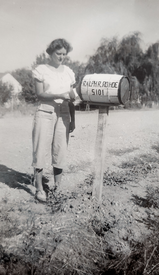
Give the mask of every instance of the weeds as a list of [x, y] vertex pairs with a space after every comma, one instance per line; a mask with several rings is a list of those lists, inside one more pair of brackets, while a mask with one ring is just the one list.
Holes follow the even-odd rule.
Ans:
[[153, 207], [154, 208], [158, 208], [159, 210], [159, 188], [157, 187], [158, 188], [154, 188], [152, 186], [148, 187], [147, 186], [146, 193], [146, 197], [143, 198], [136, 195], [133, 195], [132, 201], [133, 199], [134, 203], [142, 207], [149, 208]]
[[[2, 222], [0, 226], [1, 233], [0, 262], [0, 268], [4, 270], [5, 274], [22, 275], [20, 274], [49, 275], [76, 275], [113, 275], [159, 275], [159, 243], [158, 239], [159, 227], [158, 217], [154, 210], [159, 208], [159, 188], [148, 187], [145, 198], [134, 196], [133, 201], [134, 205], [147, 208], [147, 215], [141, 219], [141, 223], [150, 228], [150, 234], [144, 239], [139, 242], [133, 238], [133, 232], [124, 231], [120, 241], [129, 245], [129, 250], [124, 252], [119, 244], [117, 238], [115, 244], [120, 248], [115, 250], [112, 246], [111, 238], [115, 238], [130, 220], [126, 213], [122, 213], [123, 209], [120, 211], [111, 204], [109, 210], [107, 202], [103, 201], [100, 206], [92, 200], [92, 187], [94, 176], [89, 174], [83, 185], [76, 187], [77, 192], [68, 192], [64, 194], [60, 191], [56, 190], [48, 191], [48, 201], [45, 207], [39, 204], [33, 203], [31, 209], [29, 200], [25, 205], [22, 201], [10, 203], [7, 197], [2, 201], [0, 212]], [[155, 170], [155, 165], [142, 157], [142, 160], [134, 161], [128, 165], [124, 164], [119, 172], [109, 171], [104, 172], [104, 188], [109, 185], [117, 186], [139, 179], [139, 177], [146, 177]], [[129, 228], [133, 227], [135, 223], [130, 225]], [[116, 215], [113, 211], [117, 210]], [[117, 226], [119, 233], [117, 233]]]
[[159, 190], [158, 186], [157, 188], [153, 188], [152, 186], [147, 188], [147, 193], [146, 198], [149, 203], [150, 207], [158, 208], [159, 210]]
[[129, 148], [117, 150], [109, 150], [109, 153], [114, 155], [117, 156], [123, 156], [121, 155], [128, 154], [134, 152], [134, 150], [138, 150], [140, 148], [134, 147], [136, 148]]

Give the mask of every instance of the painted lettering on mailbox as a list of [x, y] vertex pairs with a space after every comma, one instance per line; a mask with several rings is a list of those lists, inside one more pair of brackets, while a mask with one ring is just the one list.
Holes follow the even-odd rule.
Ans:
[[83, 81], [82, 85], [86, 87], [86, 86], [94, 88], [116, 88], [114, 89], [118, 88], [118, 82], [114, 81], [116, 82], [101, 81]]

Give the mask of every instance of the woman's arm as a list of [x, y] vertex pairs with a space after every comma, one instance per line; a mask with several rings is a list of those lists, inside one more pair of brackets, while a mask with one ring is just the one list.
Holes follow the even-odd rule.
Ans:
[[35, 88], [38, 99], [42, 101], [43, 102], [47, 102], [51, 100], [57, 99], [68, 100], [66, 101], [70, 100], [70, 96], [69, 92], [67, 92], [60, 94], [48, 94], [44, 92], [43, 86], [43, 82], [38, 81], [40, 80], [35, 79]]

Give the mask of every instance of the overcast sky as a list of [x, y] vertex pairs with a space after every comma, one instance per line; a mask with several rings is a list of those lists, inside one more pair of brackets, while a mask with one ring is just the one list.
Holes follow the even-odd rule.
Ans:
[[93, 54], [99, 45], [102, 38], [111, 38], [116, 36], [120, 39], [124, 36], [136, 31], [140, 31], [142, 35], [143, 44], [146, 49], [151, 44], [159, 41], [159, 0], [0, 0], [0, 72], [10, 71], [24, 67], [30, 67], [35, 60], [36, 56], [45, 51], [47, 45], [53, 40], [60, 37], [68, 40], [73, 45], [73, 51], [70, 55], [71, 59], [75, 61], [86, 62], [89, 56]]

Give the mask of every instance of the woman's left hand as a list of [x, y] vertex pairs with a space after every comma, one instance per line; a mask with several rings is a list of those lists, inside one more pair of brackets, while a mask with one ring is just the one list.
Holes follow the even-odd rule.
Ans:
[[75, 128], [75, 122], [73, 121], [71, 121], [69, 127], [69, 133], [73, 132]]

